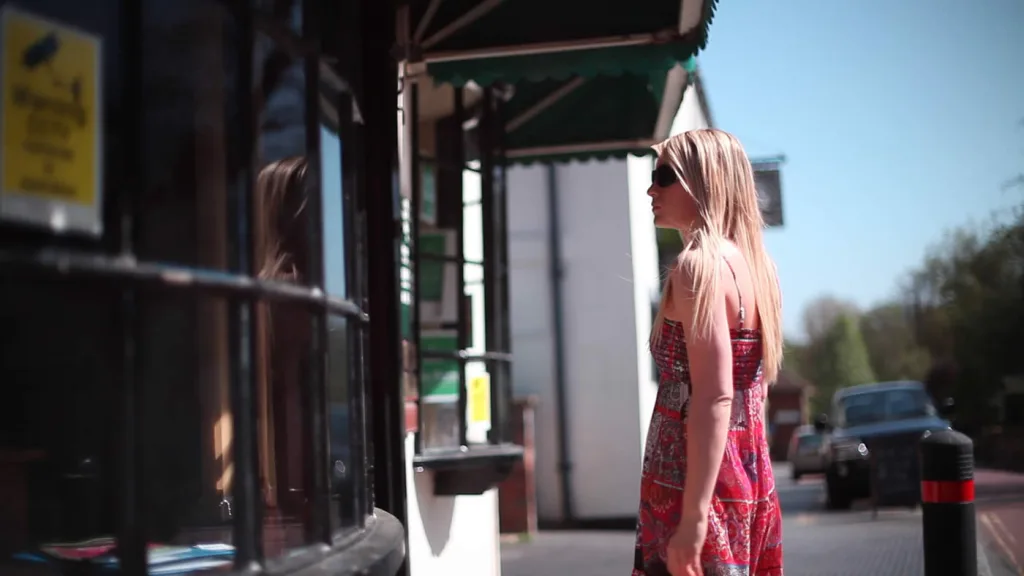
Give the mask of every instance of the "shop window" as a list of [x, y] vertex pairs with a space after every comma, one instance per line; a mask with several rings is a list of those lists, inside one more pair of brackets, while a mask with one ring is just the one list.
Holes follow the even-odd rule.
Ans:
[[[467, 134], [463, 126], [467, 116], [460, 91], [455, 91], [455, 114], [437, 121], [420, 122], [416, 113], [408, 116], [417, 127], [408, 131], [407, 138], [416, 143], [411, 189], [405, 211], [411, 254], [411, 324], [414, 376], [408, 380], [407, 395], [419, 402], [415, 465], [439, 471], [434, 490], [441, 494], [476, 493], [493, 486], [521, 454], [521, 448], [508, 442], [506, 413], [510, 394], [511, 355], [508, 347], [507, 260], [503, 162], [498, 154], [467, 160], [465, 141], [492, 137], [489, 143], [472, 147], [479, 150], [494, 150], [497, 112], [493, 109], [481, 113], [485, 128]], [[418, 100], [414, 95], [406, 104], [413, 110]], [[425, 141], [422, 134], [433, 134], [433, 142]], [[485, 107], [497, 104], [487, 95]]]
[[[49, 147], [84, 114], [101, 116], [107, 120], [75, 135], [103, 141], [106, 154], [92, 156], [88, 171], [69, 192], [85, 200], [79, 207], [27, 189], [20, 198], [6, 192], [0, 197], [0, 574], [33, 575], [54, 573], [42, 559], [40, 544], [90, 541], [97, 549], [110, 550], [115, 546], [120, 469], [118, 462], [124, 367], [122, 345], [127, 324], [122, 294], [67, 276], [33, 274], [27, 251], [48, 252], [89, 246], [97, 255], [115, 252], [120, 231], [103, 225], [118, 208], [103, 192], [122, 180], [116, 171], [126, 150], [118, 128], [124, 120], [123, 80], [117, 55], [122, 47], [122, 2], [106, 2], [101, 7], [52, 0], [0, 4], [3, 45], [38, 46], [49, 50], [33, 52], [35, 66], [25, 74], [33, 81], [27, 94], [73, 103], [49, 114], [34, 114], [26, 104], [31, 97], [13, 107], [11, 63], [23, 63], [26, 51], [4, 50], [3, 133], [2, 155], [5, 192], [12, 177], [62, 185], [66, 164], [53, 171], [54, 178], [37, 178], [46, 166], [9, 152], [12, 134], [31, 135], [36, 144]], [[45, 70], [45, 63], [54, 56], [52, 44], [40, 43], [39, 31], [58, 26], [66, 35], [74, 25], [74, 35], [63, 37], [81, 49], [81, 71], [106, 70], [104, 76], [78, 76], [61, 69]], [[55, 239], [39, 230], [44, 227], [75, 231], [75, 237]], [[35, 73], [52, 73], [44, 87]], [[106, 50], [96, 51], [98, 38]], [[59, 555], [64, 548], [50, 548]]]
[[[109, 12], [85, 9], [80, 2], [19, 2], [26, 10], [102, 38], [100, 125], [102, 182], [96, 225], [68, 229], [54, 219], [2, 216], [0, 231], [0, 574], [94, 574], [119, 566], [130, 575], [177, 567], [183, 574], [263, 565], [273, 574], [308, 565], [331, 546], [367, 525], [373, 502], [367, 479], [363, 356], [367, 319], [360, 306], [364, 289], [359, 201], [346, 181], [353, 106], [310, 33], [299, 31], [315, 12], [311, 2], [275, 2], [269, 12], [252, 14], [219, 0], [144, 1]], [[139, 19], [138, 26], [122, 25], [121, 16]]]
[[94, 541], [97, 546], [113, 547], [117, 496], [116, 439], [118, 434], [119, 386], [115, 377], [122, 368], [121, 345], [125, 323], [119, 293], [65, 279], [46, 279], [4, 274], [0, 279], [0, 324], [4, 329], [0, 350], [1, 384], [4, 398], [0, 408], [0, 574], [49, 574], [47, 566], [34, 566], [40, 544]]

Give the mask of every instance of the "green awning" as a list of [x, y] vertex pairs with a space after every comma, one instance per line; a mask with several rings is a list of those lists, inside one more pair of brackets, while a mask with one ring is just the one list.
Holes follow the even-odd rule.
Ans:
[[472, 81], [482, 86], [500, 82], [516, 84], [521, 81], [566, 80], [573, 77], [591, 78], [627, 74], [665, 73], [677, 64], [685, 62], [706, 46], [709, 27], [717, 0], [649, 0], [639, 3], [616, 0], [411, 0], [410, 5], [408, 50], [410, 73], [423, 72], [422, 64], [435, 82], [460, 86]]
[[671, 124], [695, 69], [695, 63], [692, 58], [683, 66], [678, 66], [667, 72], [588, 77], [575, 76], [566, 80], [550, 79], [537, 82], [522, 80], [516, 84], [514, 94], [504, 107], [506, 159], [511, 164], [618, 158], [631, 154], [638, 155], [651, 154], [650, 146], [668, 136]]

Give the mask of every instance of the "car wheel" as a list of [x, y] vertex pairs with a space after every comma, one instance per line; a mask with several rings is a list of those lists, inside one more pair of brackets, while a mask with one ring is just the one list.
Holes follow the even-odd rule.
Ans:
[[828, 509], [833, 510], [847, 510], [851, 507], [852, 501], [847, 491], [843, 489], [840, 482], [830, 473], [826, 475], [826, 492], [827, 500], [826, 504]]
[[794, 469], [791, 476], [793, 481], [796, 482], [801, 478], [801, 473], [797, 471]]

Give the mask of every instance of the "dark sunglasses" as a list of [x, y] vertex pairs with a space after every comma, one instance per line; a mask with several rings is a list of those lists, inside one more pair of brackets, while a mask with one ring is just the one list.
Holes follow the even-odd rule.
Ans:
[[652, 184], [658, 187], [663, 188], [669, 187], [677, 181], [677, 176], [674, 170], [667, 164], [663, 164], [656, 167], [656, 169], [652, 171]]

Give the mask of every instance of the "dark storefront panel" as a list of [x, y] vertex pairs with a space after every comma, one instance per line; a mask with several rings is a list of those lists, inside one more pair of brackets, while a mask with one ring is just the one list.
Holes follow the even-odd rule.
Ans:
[[[351, 42], [355, 53], [324, 55], [318, 27], [341, 14], [320, 1], [232, 2], [209, 0], [110, 2], [96, 8], [76, 1], [19, 1], [19, 10], [98, 37], [103, 55], [96, 70], [101, 100], [94, 110], [100, 136], [102, 225], [89, 235], [61, 229], [55, 222], [0, 220], [0, 388], [0, 574], [142, 573], [175, 563], [180, 572], [252, 570], [268, 573], [393, 573], [404, 552], [402, 529], [393, 516], [373, 508], [373, 481], [405, 473], [393, 460], [371, 466], [368, 397], [367, 344], [387, 342], [395, 330], [376, 329], [365, 314], [367, 288], [377, 284], [364, 237], [367, 217], [387, 219], [356, 174], [363, 165], [367, 130], [357, 122], [384, 123], [381, 115], [357, 118], [353, 87], [373, 86], [362, 66], [338, 66], [344, 56], [357, 63], [371, 43]], [[366, 10], [331, 33], [393, 28], [390, 10]], [[359, 76], [344, 82], [339, 69]], [[45, 109], [35, 115], [57, 123]]]

